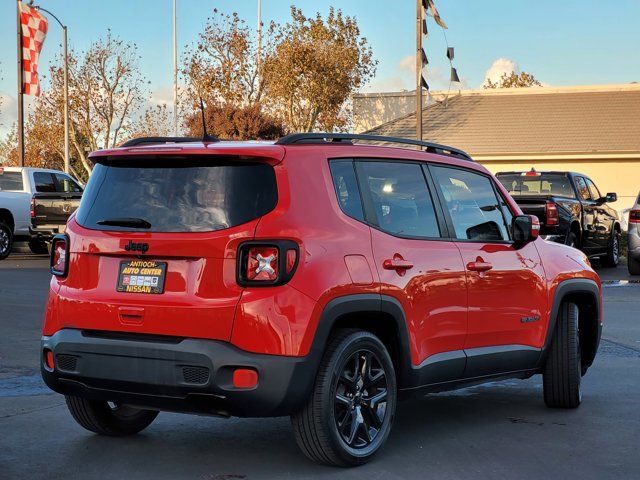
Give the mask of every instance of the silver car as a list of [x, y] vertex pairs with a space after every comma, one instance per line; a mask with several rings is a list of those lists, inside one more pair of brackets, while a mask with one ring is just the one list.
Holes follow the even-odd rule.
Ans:
[[628, 269], [630, 274], [635, 275], [640, 275], [640, 193], [635, 204], [629, 212], [628, 223]]

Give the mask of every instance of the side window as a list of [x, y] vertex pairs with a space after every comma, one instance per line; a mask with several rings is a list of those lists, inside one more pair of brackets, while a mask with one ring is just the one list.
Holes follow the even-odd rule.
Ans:
[[412, 237], [429, 238], [440, 237], [440, 232], [432, 198], [429, 191], [421, 166], [414, 163], [361, 161], [359, 165], [363, 176], [359, 179], [363, 188], [367, 188], [379, 228], [384, 231], [394, 235]]
[[77, 193], [82, 192], [81, 187], [72, 179], [68, 176], [63, 174], [54, 174], [56, 182], [56, 192], [73, 193]]
[[587, 185], [591, 194], [591, 198], [594, 200], [597, 200], [602, 197], [601, 193], [595, 185], [590, 179], [586, 179]]
[[331, 161], [330, 168], [337, 197], [340, 207], [345, 214], [359, 221], [364, 221], [364, 217], [360, 195], [355, 173], [354, 166], [352, 161]]
[[23, 191], [23, 181], [21, 172], [6, 172], [0, 167], [0, 190], [11, 191]]
[[478, 241], [508, 241], [510, 237], [508, 227], [504, 217], [502, 207], [503, 201], [497, 198], [490, 179], [482, 175], [463, 170], [444, 167], [431, 167], [434, 179], [440, 188], [453, 224], [457, 238]]
[[35, 185], [36, 192], [56, 192], [56, 187], [53, 175], [47, 172], [34, 172], [33, 176]]
[[591, 196], [588, 188], [584, 178], [582, 177], [575, 177], [575, 182], [579, 197], [583, 200], [585, 201], [589, 201], [591, 200]]

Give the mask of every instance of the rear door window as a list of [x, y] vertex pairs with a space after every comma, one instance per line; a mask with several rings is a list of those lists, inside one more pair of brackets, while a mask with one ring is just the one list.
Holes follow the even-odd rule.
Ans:
[[[227, 161], [220, 159], [159, 158], [139, 160], [124, 159], [96, 165], [85, 190], [77, 216], [77, 221], [85, 227], [104, 230], [128, 231], [137, 230], [161, 232], [201, 232], [225, 229], [251, 221], [271, 211], [277, 204], [277, 187], [274, 169], [269, 165], [262, 163]], [[145, 226], [131, 226], [131, 220], [144, 220]], [[129, 226], [113, 225], [122, 219], [129, 220]]]
[[23, 185], [22, 172], [9, 172], [3, 171], [0, 167], [0, 191], [21, 191], [24, 189]]
[[436, 183], [439, 187], [455, 231], [456, 238], [460, 239], [489, 242], [494, 241], [510, 241], [509, 226], [503, 214], [504, 201], [499, 199], [490, 179], [483, 175], [459, 169], [435, 166], [431, 168]]
[[33, 176], [36, 192], [45, 193], [56, 193], [56, 184], [54, 178], [52, 174], [48, 172], [34, 172]]
[[581, 199], [585, 201], [590, 201], [592, 200], [590, 192], [585, 180], [583, 177], [575, 177], [576, 188]]
[[360, 161], [358, 165], [360, 182], [367, 191], [375, 216], [375, 222], [381, 230], [397, 236], [413, 238], [435, 238], [441, 236], [433, 201], [420, 165], [415, 163], [369, 161]]

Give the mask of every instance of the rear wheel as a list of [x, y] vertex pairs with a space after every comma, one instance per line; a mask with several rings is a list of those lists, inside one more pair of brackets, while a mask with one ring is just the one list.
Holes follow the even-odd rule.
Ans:
[[640, 275], [640, 261], [632, 258], [631, 257], [628, 253], [628, 270], [631, 275]]
[[84, 428], [98, 434], [112, 436], [123, 436], [135, 434], [143, 430], [152, 423], [158, 415], [157, 411], [139, 409], [132, 407], [111, 402], [101, 401], [94, 401], [79, 397], [71, 396], [66, 396], [66, 401], [68, 408], [76, 422]]
[[0, 221], [0, 260], [7, 258], [11, 252], [13, 243], [13, 233], [10, 227], [4, 222]]
[[547, 406], [554, 408], [577, 408], [582, 401], [581, 386], [582, 369], [581, 360], [581, 354], [579, 334], [579, 310], [576, 304], [569, 302], [564, 302], [561, 307], [550, 349], [543, 373], [543, 381], [544, 399]]
[[619, 262], [620, 240], [620, 235], [618, 231], [614, 231], [610, 240], [606, 255], [603, 258], [602, 262], [603, 266], [608, 267], [616, 267]]
[[383, 343], [371, 333], [344, 329], [332, 337], [322, 360], [311, 397], [301, 411], [291, 416], [297, 443], [306, 456], [319, 463], [341, 466], [353, 466], [365, 463], [378, 451], [388, 437], [394, 417], [396, 402], [396, 380], [392, 361]]
[[567, 245], [574, 248], [578, 248], [578, 245], [576, 233], [570, 232], [567, 236], [565, 243]]

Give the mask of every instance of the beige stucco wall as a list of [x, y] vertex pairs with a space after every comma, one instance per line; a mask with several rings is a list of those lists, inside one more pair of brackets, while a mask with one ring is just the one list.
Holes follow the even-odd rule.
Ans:
[[619, 212], [632, 207], [640, 191], [640, 155], [635, 159], [579, 160], [524, 160], [516, 162], [488, 160], [479, 155], [474, 158], [494, 173], [501, 171], [519, 171], [528, 170], [533, 167], [537, 170], [548, 170], [571, 171], [583, 173], [592, 179], [603, 195], [610, 191], [618, 194], [618, 201], [610, 205]]

